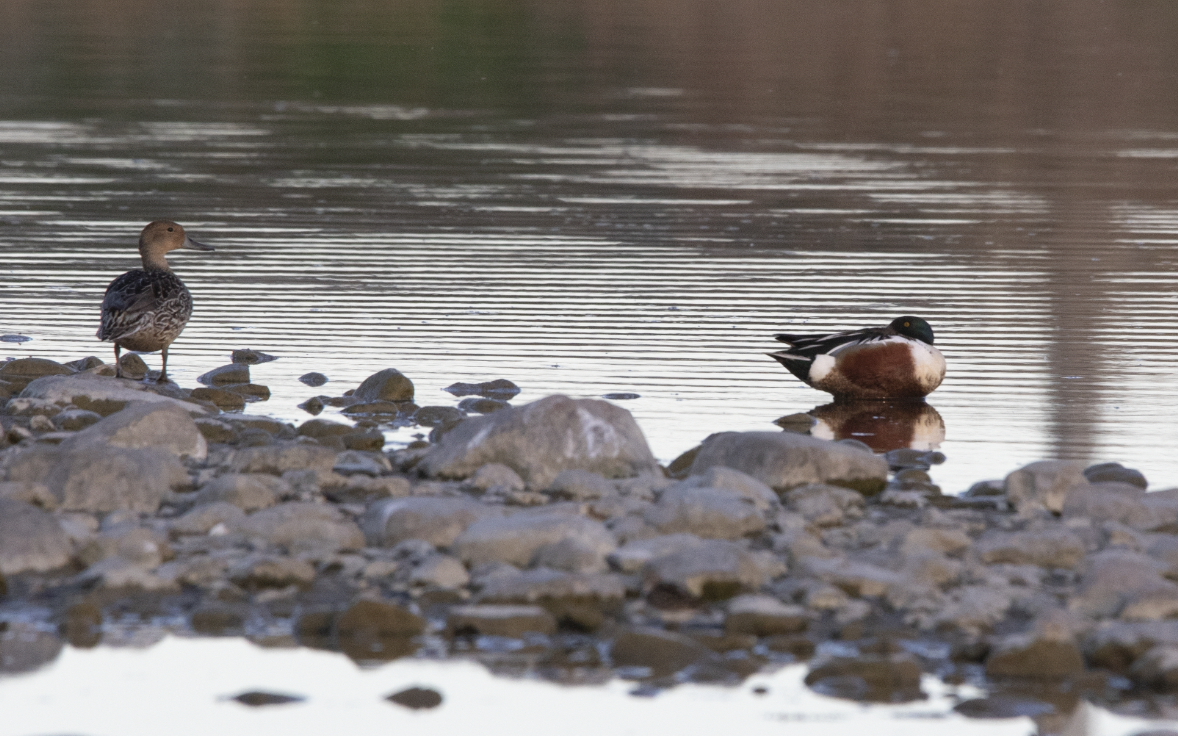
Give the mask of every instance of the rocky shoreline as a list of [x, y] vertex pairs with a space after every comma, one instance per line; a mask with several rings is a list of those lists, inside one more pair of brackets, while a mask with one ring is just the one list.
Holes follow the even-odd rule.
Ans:
[[[1034, 716], [1045, 734], [1058, 729], [1081, 698], [1134, 716], [1178, 716], [1178, 489], [1150, 492], [1141, 473], [1113, 464], [1043, 461], [1010, 471], [1003, 480], [979, 482], [961, 497], [942, 495], [925, 471], [944, 459], [939, 453], [900, 449], [881, 455], [854, 441], [829, 442], [799, 431], [716, 433], [663, 469], [629, 412], [605, 401], [552, 396], [517, 408], [511, 381], [451, 385], [457, 406], [416, 406], [412, 382], [393, 368], [379, 372], [342, 396], [320, 396], [302, 405], [311, 415], [333, 405], [355, 424], [313, 418], [297, 426], [241, 411], [270, 392], [249, 380], [249, 365], [270, 357], [236, 350], [233, 363], [200, 377], [205, 386], [190, 390], [138, 380], [149, 373], [138, 356], [124, 356], [125, 380], [95, 357], [67, 364], [29, 357], [0, 363], [0, 671], [25, 672], [54, 659], [62, 645], [93, 646], [127, 628], [215, 636], [245, 636], [264, 645], [327, 647], [366, 663], [410, 655], [474, 657], [505, 674], [533, 674], [568, 683], [599, 682], [619, 674], [650, 690], [686, 681], [734, 683], [774, 663], [809, 662], [808, 685], [824, 693], [876, 703], [920, 699], [922, 673], [985, 686], [992, 696], [963, 702], [958, 711], [975, 717]], [[387, 453], [381, 426], [421, 426], [430, 438]], [[304, 384], [324, 385], [321, 374], [307, 374]]]

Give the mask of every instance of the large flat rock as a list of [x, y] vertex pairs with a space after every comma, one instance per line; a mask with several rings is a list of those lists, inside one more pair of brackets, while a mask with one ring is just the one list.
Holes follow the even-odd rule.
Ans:
[[62, 447], [36, 446], [22, 451], [7, 463], [7, 480], [21, 482], [35, 481], [45, 484], [56, 498], [59, 510], [103, 513], [118, 510], [152, 513], [157, 511], [162, 500], [171, 489], [189, 483], [189, 477], [185, 468], [170, 451], [157, 448], [131, 449], [101, 445], [70, 450]]
[[203, 460], [207, 455], [207, 442], [187, 410], [177, 404], [154, 402], [136, 402], [82, 430], [63, 444], [65, 450], [107, 445], [129, 449], [157, 448], [166, 450], [179, 457], [186, 457], [196, 460]]
[[690, 475], [702, 474], [714, 466], [725, 466], [749, 475], [781, 493], [805, 484], [822, 483], [850, 488], [870, 496], [882, 490], [886, 483], [888, 467], [884, 458], [855, 447], [790, 432], [724, 432], [709, 436], [703, 443], [691, 466]]
[[153, 392], [148, 385], [139, 382], [84, 373], [70, 375], [48, 375], [30, 382], [19, 395], [23, 398], [36, 398], [64, 404], [71, 403], [83, 409], [91, 410], [103, 415], [109, 415], [134, 402], [143, 402], [175, 405], [190, 413], [197, 414], [207, 413], [203, 406]]
[[0, 573], [8, 575], [29, 571], [42, 572], [62, 567], [69, 562], [71, 551], [70, 540], [55, 518], [49, 513], [29, 504], [7, 499], [0, 499]]
[[606, 478], [622, 478], [661, 471], [640, 429], [628, 411], [604, 401], [554, 395], [517, 408], [507, 408], [485, 416], [466, 420], [444, 435], [440, 443], [425, 455], [418, 467], [433, 477], [453, 479], [468, 478], [486, 463], [499, 463], [515, 470], [531, 489], [546, 489], [562, 471], [577, 469], [595, 472]]

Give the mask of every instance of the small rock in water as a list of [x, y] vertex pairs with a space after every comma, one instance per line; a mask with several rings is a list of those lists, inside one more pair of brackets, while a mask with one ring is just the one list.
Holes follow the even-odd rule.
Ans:
[[68, 362], [63, 365], [75, 371], [84, 371], [104, 365], [103, 361], [95, 356], [87, 356], [89, 357]]
[[488, 398], [467, 398], [459, 402], [458, 409], [467, 413], [480, 414], [489, 414], [508, 407], [509, 405], [505, 402], [500, 400]]
[[389, 695], [384, 699], [411, 709], [427, 709], [436, 707], [442, 703], [443, 699], [442, 695], [435, 690], [429, 688], [414, 687]]
[[250, 382], [250, 373], [247, 365], [239, 364], [230, 364], [216, 368], [202, 375], [197, 378], [198, 382], [207, 385], [244, 384]]
[[0, 335], [0, 342], [13, 343], [21, 343], [30, 341], [33, 339], [24, 335], [14, 334], [6, 334], [4, 335]]
[[463, 416], [461, 410], [447, 406], [425, 406], [418, 409], [414, 414], [413, 419], [418, 425], [432, 428], [441, 426], [461, 420]]
[[508, 400], [521, 392], [519, 387], [511, 381], [504, 379], [497, 379], [476, 384], [457, 382], [443, 389], [457, 397], [476, 395], [488, 398], [495, 398]]
[[250, 691], [233, 697], [230, 699], [251, 707], [256, 707], [272, 705], [278, 705], [305, 701], [304, 697], [300, 696], [286, 695], [261, 691]]
[[199, 387], [192, 391], [192, 398], [205, 401], [210, 401], [223, 411], [243, 410], [245, 404], [245, 397], [238, 393], [224, 389], [216, 388]]
[[602, 398], [608, 400], [631, 400], [640, 398], [640, 395], [636, 393], [620, 392], [618, 393], [611, 393], [603, 395]]
[[797, 413], [781, 417], [773, 422], [784, 430], [801, 434], [809, 434], [816, 421], [814, 417], [808, 414], [802, 413]]
[[277, 359], [276, 357], [262, 352], [249, 349], [238, 349], [232, 351], [232, 362], [236, 364], [241, 364], [252, 365], [269, 362]]
[[400, 402], [411, 401], [414, 397], [414, 387], [411, 381], [395, 368], [387, 368], [372, 375], [365, 379], [352, 395], [358, 402]]
[[298, 380], [304, 384], [311, 387], [317, 387], [323, 385], [328, 381], [328, 377], [322, 373], [314, 372], [309, 372], [300, 377]]
[[319, 397], [313, 397], [298, 405], [298, 408], [302, 409], [311, 415], [316, 416], [322, 412], [324, 408], [324, 403]]
[[999, 719], [1042, 716], [1055, 712], [1055, 707], [1048, 703], [1033, 698], [1008, 695], [993, 695], [988, 697], [963, 701], [954, 707], [954, 711], [968, 718], [981, 719]]
[[1148, 482], [1143, 474], [1136, 469], [1126, 468], [1119, 463], [1112, 462], [1093, 465], [1083, 470], [1083, 474], [1089, 483], [1114, 482], [1127, 483], [1145, 490], [1148, 486]]
[[242, 384], [233, 384], [225, 386], [225, 390], [240, 395], [246, 402], [259, 401], [265, 401], [269, 399], [271, 394], [269, 388], [263, 385], [248, 383]]
[[139, 355], [132, 353], [122, 355], [118, 362], [119, 369], [123, 377], [135, 380], [140, 380], [146, 376], [148, 371], [147, 365]]

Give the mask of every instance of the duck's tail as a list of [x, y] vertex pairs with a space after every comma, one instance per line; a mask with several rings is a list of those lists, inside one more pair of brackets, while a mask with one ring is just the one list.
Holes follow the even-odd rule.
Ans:
[[809, 383], [809, 372], [813, 359], [806, 356], [793, 354], [787, 351], [780, 351], [766, 354], [773, 358], [788, 370], [796, 377], [804, 382]]

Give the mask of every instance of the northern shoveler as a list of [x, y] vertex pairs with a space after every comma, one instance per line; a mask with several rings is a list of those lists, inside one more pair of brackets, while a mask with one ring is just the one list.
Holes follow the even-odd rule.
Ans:
[[115, 279], [107, 288], [102, 305], [102, 322], [96, 336], [100, 341], [113, 341], [116, 364], [116, 377], [122, 377], [118, 364], [122, 348], [138, 352], [162, 351], [162, 367], [158, 382], [165, 383], [168, 347], [181, 333], [192, 313], [191, 294], [183, 283], [170, 269], [165, 257], [167, 252], [181, 248], [213, 252], [213, 247], [192, 240], [181, 226], [174, 222], [163, 220], [149, 223], [140, 234], [139, 247], [143, 268], [129, 271]]
[[790, 349], [768, 354], [809, 386], [832, 394], [838, 399], [855, 399], [921, 398], [929, 394], [941, 384], [947, 367], [942, 354], [934, 346], [933, 330], [923, 318], [903, 315], [885, 327], [819, 335], [777, 334], [775, 338], [790, 345]]

